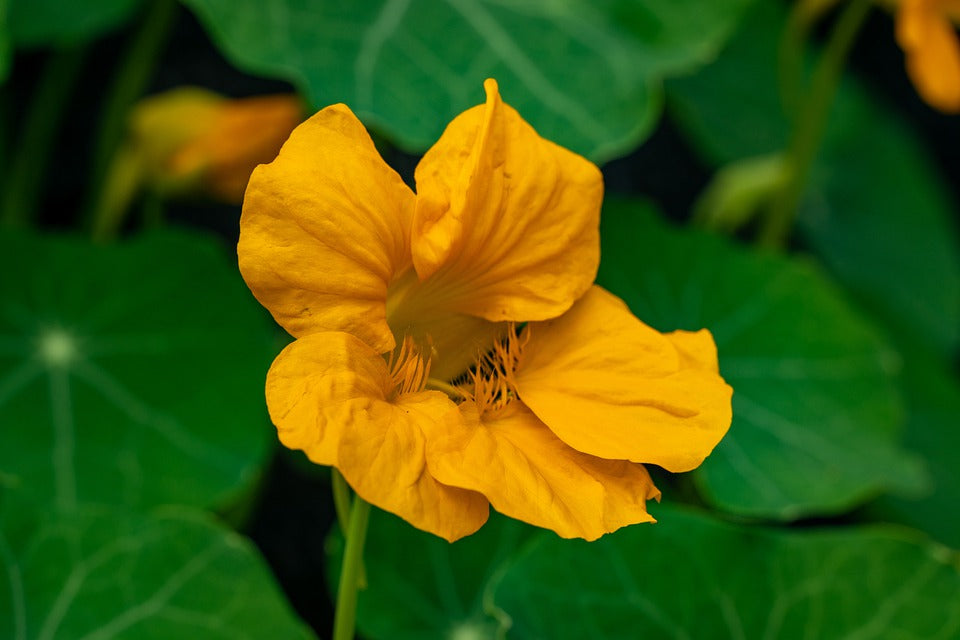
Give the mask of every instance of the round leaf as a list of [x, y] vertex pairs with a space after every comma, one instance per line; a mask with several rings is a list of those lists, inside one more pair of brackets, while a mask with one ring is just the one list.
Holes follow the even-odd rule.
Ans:
[[566, 541], [550, 536], [541, 537], [512, 563], [494, 591], [494, 603], [512, 618], [511, 638], [598, 639], [631, 637], [719, 639], [740, 638], [895, 638], [902, 640], [957, 637], [960, 632], [960, 575], [957, 570], [957, 554], [928, 544], [911, 532], [890, 528], [861, 528], [801, 534], [726, 525], [699, 514], [662, 507], [656, 510], [657, 524], [628, 527], [594, 542]]
[[669, 230], [642, 205], [608, 202], [602, 217], [602, 261], [598, 280], [625, 300], [640, 319], [660, 330], [709, 328], [718, 346], [721, 373], [733, 389], [733, 423], [729, 432], [697, 472], [697, 478], [708, 500], [721, 508], [742, 514], [786, 519], [841, 511], [886, 489], [914, 489], [924, 480], [915, 460], [898, 447], [901, 408], [893, 377], [899, 361], [871, 329], [845, 302], [837, 290], [810, 264], [742, 251], [714, 236]]
[[195, 234], [165, 232], [143, 236], [125, 245], [98, 247], [71, 237], [47, 238], [24, 234], [0, 234], [0, 455], [0, 469], [8, 484], [19, 484], [36, 499], [66, 509], [85, 502], [139, 506], [176, 503], [204, 506], [219, 503], [251, 482], [267, 452], [273, 435], [267, 425], [263, 397], [263, 376], [269, 362], [271, 331], [264, 315], [245, 288], [232, 262], [215, 241]]
[[438, 138], [446, 124], [458, 113], [482, 101], [481, 83], [489, 76], [498, 79], [504, 96], [545, 137], [598, 161], [626, 152], [650, 131], [660, 112], [662, 74], [689, 70], [703, 61], [726, 38], [747, 0], [714, 0], [706, 12], [700, 1], [646, 0], [635, 2], [611, 0], [598, 7], [584, 0], [565, 2], [490, 3], [477, 0], [381, 0], [363, 3], [311, 3], [300, 0], [187, 0], [223, 51], [243, 70], [286, 78], [296, 84], [316, 107], [344, 101], [365, 121], [411, 150], [423, 151]]
[[247, 540], [213, 522], [208, 516], [180, 508], [165, 508], [151, 516], [104, 508], [85, 508], [72, 513], [47, 514], [31, 525], [0, 516], [0, 565], [8, 579], [0, 581], [0, 634], [6, 638], [48, 640], [55, 638], [82, 638], [86, 640], [188, 638], [195, 640], [234, 638], [261, 639], [314, 637], [292, 613], [259, 554]]

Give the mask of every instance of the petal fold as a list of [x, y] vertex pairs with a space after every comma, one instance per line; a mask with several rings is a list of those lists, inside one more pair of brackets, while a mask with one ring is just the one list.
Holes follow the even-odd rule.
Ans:
[[472, 401], [460, 405], [466, 422], [463, 428], [443, 434], [428, 433], [428, 464], [433, 474], [444, 482], [483, 493], [497, 511], [534, 525], [551, 529], [563, 537], [593, 540], [628, 524], [655, 521], [646, 511], [646, 499], [659, 499], [659, 494], [644, 466], [621, 460], [605, 460], [576, 451], [561, 441], [522, 402], [514, 401], [494, 415], [480, 418]]
[[266, 389], [268, 409], [285, 447], [304, 450], [313, 462], [337, 467], [357, 493], [367, 501], [401, 517], [417, 527], [452, 541], [476, 531], [488, 518], [488, 501], [478, 493], [441, 484], [426, 469], [424, 429], [441, 433], [459, 428], [463, 421], [455, 404], [444, 394], [432, 391], [396, 395], [386, 361], [369, 346], [353, 335], [341, 332], [324, 332], [305, 336], [288, 345], [275, 361], [268, 374]]
[[426, 463], [426, 439], [424, 433], [450, 433], [462, 428], [462, 419], [456, 406], [442, 393], [433, 391], [402, 395], [393, 403], [379, 402], [353, 414], [350, 427], [344, 431], [339, 448], [339, 467], [345, 478], [358, 494], [370, 503], [401, 517], [416, 527], [442, 537], [451, 542], [475, 532], [487, 521], [489, 511], [487, 498], [478, 493], [438, 482], [428, 469]]
[[697, 467], [726, 433], [732, 418], [731, 402], [732, 390], [716, 372], [716, 348], [708, 332], [661, 334], [638, 320], [620, 299], [596, 285], [566, 314], [552, 321], [527, 325], [529, 335], [513, 377], [520, 399], [562, 440], [579, 451], [603, 458], [656, 464], [676, 473]]
[[564, 312], [593, 282], [599, 261], [599, 215], [603, 192], [602, 177], [597, 167], [585, 159], [538, 136], [515, 110], [501, 101], [495, 80], [486, 80], [487, 102], [456, 117], [435, 145], [425, 155], [415, 171], [418, 195], [411, 238], [413, 263], [421, 280], [443, 294], [449, 309], [495, 321], [522, 321], [550, 319]]
[[345, 105], [337, 105], [324, 109], [296, 128], [272, 163], [259, 166], [252, 175], [244, 198], [238, 254], [241, 273], [257, 299], [292, 336], [299, 337], [319, 331], [343, 331], [357, 335], [381, 354], [393, 348], [396, 343], [385, 318], [387, 286], [410, 265], [409, 230], [416, 198], [396, 173], [381, 159], [364, 127]]

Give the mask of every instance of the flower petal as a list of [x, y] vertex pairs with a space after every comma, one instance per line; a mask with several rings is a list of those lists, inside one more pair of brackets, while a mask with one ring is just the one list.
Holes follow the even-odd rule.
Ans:
[[462, 419], [456, 406], [442, 393], [433, 390], [399, 396], [393, 403], [381, 402], [358, 408], [351, 416], [351, 426], [343, 431], [339, 453], [339, 467], [345, 478], [358, 494], [369, 502], [406, 520], [414, 526], [444, 538], [451, 542], [475, 532], [486, 522], [488, 515], [488, 501], [482, 494], [438, 482], [427, 468], [425, 431], [432, 433], [456, 432], [462, 428]]
[[501, 101], [495, 81], [486, 80], [487, 102], [456, 117], [436, 144], [426, 154], [415, 171], [418, 195], [412, 234], [413, 263], [421, 280], [438, 292], [453, 310], [495, 321], [523, 321], [548, 319], [563, 313], [593, 282], [599, 261], [599, 215], [603, 189], [601, 172], [591, 162], [542, 138], [513, 109]]
[[361, 407], [376, 400], [383, 401], [387, 392], [387, 364], [371, 348], [352, 335], [340, 332], [321, 332], [300, 338], [287, 346], [276, 358], [268, 373], [266, 383], [266, 397], [269, 414], [278, 431], [281, 442], [288, 448], [304, 451], [313, 462], [326, 465], [336, 465], [341, 432], [350, 427], [351, 415], [358, 403]]
[[956, 10], [955, 6], [931, 0], [901, 0], [898, 10], [896, 24], [896, 38], [906, 55], [907, 71], [918, 92], [927, 103], [943, 112], [960, 113], [960, 42], [947, 10]]
[[599, 287], [593, 287], [568, 313], [553, 321], [528, 325], [529, 336], [515, 374], [515, 386], [522, 401], [567, 444], [580, 451], [603, 458], [656, 464], [675, 472], [692, 470], [709, 454], [729, 428], [732, 416], [730, 401], [732, 390], [715, 371], [716, 351], [708, 332], [669, 334], [665, 336], [640, 322], [619, 299]]
[[443, 392], [427, 391], [393, 397], [394, 391], [386, 361], [373, 349], [353, 335], [341, 332], [323, 332], [302, 337], [286, 347], [271, 367], [266, 384], [268, 409], [285, 446], [304, 450], [313, 462], [336, 466], [359, 495], [372, 504], [396, 514], [418, 527], [452, 541], [476, 531], [488, 517], [488, 501], [478, 493], [440, 484], [426, 471], [424, 438], [421, 426], [437, 433], [460, 428], [463, 422], [457, 407]]
[[295, 129], [274, 162], [256, 168], [250, 180], [244, 202], [238, 251], [241, 273], [256, 297], [295, 338], [319, 331], [344, 331], [356, 335], [382, 354], [396, 345], [387, 323], [385, 306], [387, 287], [409, 264], [409, 227], [416, 199], [397, 174], [384, 163], [362, 125], [345, 105], [337, 105], [324, 109]]
[[463, 427], [440, 434], [428, 433], [428, 465], [432, 473], [443, 482], [483, 493], [497, 510], [511, 517], [554, 531], [563, 537], [592, 540], [628, 524], [655, 521], [646, 511], [646, 499], [659, 499], [659, 494], [644, 466], [621, 460], [605, 460], [576, 451], [562, 442], [521, 402], [515, 400], [494, 415], [480, 418], [472, 401], [460, 405], [466, 421]]

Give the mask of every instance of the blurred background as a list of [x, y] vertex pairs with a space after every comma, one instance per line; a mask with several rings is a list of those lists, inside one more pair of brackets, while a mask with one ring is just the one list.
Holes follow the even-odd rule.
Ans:
[[[323, 106], [344, 101], [363, 119], [384, 157], [412, 186], [415, 163], [455, 114], [483, 101], [482, 79], [497, 77], [503, 97], [543, 135], [599, 163], [606, 183], [599, 282], [626, 300], [638, 317], [659, 330], [711, 328], [719, 347], [721, 372], [735, 390], [732, 430], [700, 470], [679, 477], [651, 468], [664, 497], [651, 511], [659, 524], [627, 528], [590, 545], [496, 517], [477, 534], [451, 546], [383, 513], [375, 514], [367, 550], [368, 586], [361, 594], [357, 632], [367, 638], [620, 638], [960, 638], [960, 360], [960, 125], [949, 104], [933, 106], [916, 68], [908, 74], [905, 8], [898, 2], [733, 0], [480, 1], [138, 0], [0, 0], [0, 558], [9, 580], [0, 583], [0, 636], [14, 638], [323, 637], [329, 634], [340, 541], [327, 470], [278, 445], [263, 402], [263, 379], [272, 357], [290, 340], [246, 290], [235, 264], [242, 189], [254, 165], [271, 160], [294, 125]], [[948, 40], [928, 64], [949, 92], [960, 85], [960, 44]], [[951, 2], [917, 1], [929, 42], [952, 30]]]

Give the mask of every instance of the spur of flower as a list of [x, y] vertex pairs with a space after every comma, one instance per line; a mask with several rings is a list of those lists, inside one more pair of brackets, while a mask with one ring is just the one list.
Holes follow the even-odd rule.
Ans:
[[255, 296], [295, 339], [274, 361], [266, 381], [267, 406], [282, 442], [319, 464], [335, 466], [361, 498], [451, 542], [473, 532], [487, 520], [490, 505], [509, 516], [556, 531], [560, 536], [593, 539], [628, 524], [652, 520], [645, 501], [660, 498], [643, 463], [655, 464], [676, 472], [696, 468], [729, 428], [731, 390], [719, 376], [715, 345], [708, 331], [660, 333], [638, 321], [619, 298], [593, 284], [599, 262], [599, 216], [603, 189], [600, 171], [584, 158], [539, 137], [515, 110], [502, 102], [495, 81], [486, 81], [486, 102], [457, 116], [416, 167], [414, 193], [381, 158], [361, 123], [344, 104], [325, 108], [295, 130], [275, 161], [254, 171], [245, 196], [238, 253], [241, 272]]
[[920, 96], [931, 106], [948, 113], [960, 113], [960, 40], [957, 35], [955, 24], [960, 18], [960, 0], [900, 0], [897, 8], [896, 23], [896, 38], [905, 55], [907, 71]]

